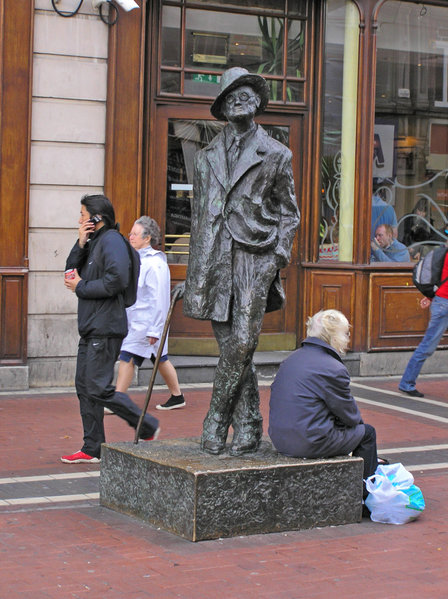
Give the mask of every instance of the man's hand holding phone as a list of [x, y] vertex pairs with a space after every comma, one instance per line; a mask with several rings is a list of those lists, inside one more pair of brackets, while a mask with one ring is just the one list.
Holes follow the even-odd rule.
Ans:
[[83, 248], [87, 242], [91, 233], [95, 232], [95, 224], [92, 219], [87, 219], [81, 223], [78, 232], [79, 236], [79, 240], [78, 242], [80, 247]]

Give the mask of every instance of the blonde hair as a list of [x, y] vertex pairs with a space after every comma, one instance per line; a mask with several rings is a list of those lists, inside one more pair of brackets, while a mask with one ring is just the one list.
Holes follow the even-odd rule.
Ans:
[[345, 354], [349, 341], [349, 331], [350, 325], [347, 319], [342, 312], [332, 309], [320, 311], [313, 316], [308, 318], [307, 323], [307, 336], [316, 337], [324, 341], [330, 345], [341, 354]]

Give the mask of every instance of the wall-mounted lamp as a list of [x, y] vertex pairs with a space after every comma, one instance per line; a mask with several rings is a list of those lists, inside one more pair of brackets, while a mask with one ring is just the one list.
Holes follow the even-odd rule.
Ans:
[[[140, 6], [133, 0], [92, 0], [92, 8], [99, 11], [99, 16], [104, 23], [110, 26], [116, 23], [118, 19], [119, 13], [117, 5], [127, 12]], [[59, 0], [51, 0], [52, 7], [57, 14], [63, 17], [73, 17], [79, 12], [84, 0], [79, 0], [76, 8], [71, 11], [62, 11], [55, 6], [61, 1]], [[106, 6], [108, 7], [108, 11], [105, 15], [102, 8]], [[115, 13], [115, 18], [112, 17], [113, 13]]]
[[[139, 5], [133, 0], [113, 0], [122, 8], [128, 12], [136, 8], [139, 8]], [[101, 5], [110, 3], [112, 0], [92, 0], [92, 7], [97, 10]]]
[[[118, 21], [119, 13], [116, 4], [117, 4], [127, 12], [135, 8], [139, 8], [138, 4], [133, 0], [114, 0], [114, 2], [111, 0], [92, 0], [92, 5], [93, 9], [98, 9], [101, 20], [110, 26], [114, 25]], [[108, 5], [108, 9], [107, 18], [103, 13], [103, 7]], [[111, 17], [111, 12], [115, 12], [115, 18]]]

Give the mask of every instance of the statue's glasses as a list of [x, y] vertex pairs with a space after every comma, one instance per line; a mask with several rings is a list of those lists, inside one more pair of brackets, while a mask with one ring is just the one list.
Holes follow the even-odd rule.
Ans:
[[240, 102], [245, 103], [252, 99], [256, 97], [246, 92], [240, 92], [236, 94], [229, 93], [225, 98], [225, 103], [229, 106], [233, 106], [237, 100], [237, 98]]

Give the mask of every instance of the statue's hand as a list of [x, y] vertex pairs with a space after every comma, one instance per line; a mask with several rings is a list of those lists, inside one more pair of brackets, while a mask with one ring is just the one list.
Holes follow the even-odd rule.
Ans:
[[176, 301], [182, 298], [183, 298], [185, 290], [185, 281], [183, 281], [175, 285], [171, 291], [171, 298], [174, 299], [175, 297]]

